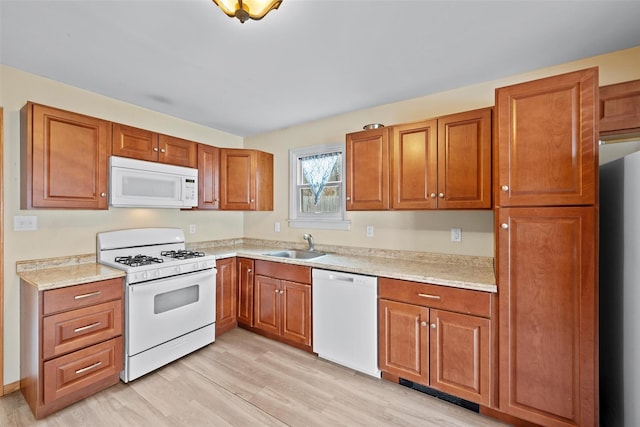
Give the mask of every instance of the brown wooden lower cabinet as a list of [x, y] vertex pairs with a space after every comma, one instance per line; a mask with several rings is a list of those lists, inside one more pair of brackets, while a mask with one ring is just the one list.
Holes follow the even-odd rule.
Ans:
[[238, 284], [237, 313], [237, 318], [238, 324], [249, 327], [253, 327], [253, 316], [254, 274], [254, 259], [238, 257], [237, 260], [237, 278]]
[[500, 341], [500, 411], [519, 418], [547, 426], [598, 426], [597, 361], [597, 298], [595, 240], [597, 210], [593, 207], [542, 207], [538, 208], [496, 208], [496, 231], [499, 290]]
[[230, 258], [220, 259], [216, 261], [216, 267], [217, 271], [216, 278], [216, 337], [221, 335], [237, 326], [237, 299], [236, 260], [235, 256]]
[[119, 278], [49, 290], [40, 291], [34, 286], [21, 279], [21, 373], [20, 388], [35, 417], [41, 418], [89, 396], [94, 393], [119, 382], [119, 374], [123, 367], [123, 280]]
[[268, 336], [310, 351], [312, 342], [311, 331], [311, 269], [307, 267], [267, 261], [255, 260], [254, 307], [254, 328]]
[[379, 365], [382, 372], [402, 378], [487, 406], [492, 404], [492, 347], [493, 337], [490, 316], [493, 298], [489, 293], [423, 284], [392, 279], [379, 278]]

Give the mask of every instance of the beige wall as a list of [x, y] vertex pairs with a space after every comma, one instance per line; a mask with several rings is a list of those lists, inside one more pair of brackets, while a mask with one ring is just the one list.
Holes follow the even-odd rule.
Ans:
[[[112, 208], [107, 211], [37, 210], [21, 211], [19, 203], [20, 143], [19, 111], [28, 100], [35, 102], [143, 128], [211, 145], [229, 147], [241, 147], [243, 142], [241, 137], [236, 136], [154, 112], [4, 66], [0, 66], [0, 103], [4, 108], [4, 127], [5, 237], [5, 264], [4, 381], [6, 385], [19, 379], [19, 282], [15, 272], [15, 261], [79, 254], [95, 253], [96, 232], [115, 229], [137, 227], [180, 227], [187, 232], [189, 224], [196, 224], [197, 234], [186, 236], [189, 241], [202, 241], [217, 238], [234, 238], [242, 235], [242, 212], [184, 212], [174, 209], [144, 209]], [[35, 215], [38, 221], [38, 231], [13, 232], [13, 219], [14, 215]]]
[[[289, 148], [344, 141], [345, 134], [360, 130], [366, 123], [382, 123], [388, 125], [419, 120], [493, 105], [495, 88], [557, 74], [595, 66], [600, 66], [600, 84], [605, 85], [629, 80], [640, 79], [640, 47], [630, 49], [544, 69], [409, 100], [345, 114], [245, 139], [245, 147], [268, 150], [274, 153], [275, 189], [274, 211], [267, 214], [245, 216], [244, 232], [247, 237], [296, 241], [302, 242], [302, 234], [309, 231], [314, 235], [316, 243], [339, 244], [363, 247], [387, 248], [474, 255], [493, 256], [493, 212], [474, 211], [370, 212], [349, 212], [348, 216], [351, 221], [351, 231], [310, 230], [287, 227], [289, 177], [288, 152]], [[459, 243], [450, 242], [450, 227], [461, 227], [463, 240]], [[374, 237], [366, 238], [366, 225], [374, 225]], [[275, 234], [273, 224], [276, 220], [281, 223], [281, 232]]]
[[[494, 88], [537, 78], [593, 66], [600, 66], [600, 85], [640, 78], [640, 47], [626, 50], [441, 93], [341, 115], [245, 139], [157, 113], [0, 65], [0, 105], [4, 106], [5, 230], [5, 283], [4, 380], [6, 384], [19, 380], [19, 285], [15, 270], [15, 261], [95, 252], [95, 234], [100, 231], [119, 228], [151, 226], [178, 226], [186, 230], [188, 224], [196, 224], [198, 233], [186, 236], [189, 241], [200, 241], [241, 236], [302, 242], [302, 233], [312, 231], [318, 244], [332, 244], [493, 256], [493, 213], [480, 211], [418, 212], [349, 212], [352, 226], [350, 231], [332, 231], [292, 229], [287, 226], [288, 208], [288, 148], [343, 141], [346, 133], [358, 130], [366, 123], [379, 122], [389, 125], [494, 105]], [[274, 153], [275, 171], [274, 211], [245, 213], [225, 212], [185, 212], [169, 210], [127, 209], [110, 209], [106, 212], [33, 210], [19, 211], [19, 110], [28, 100], [218, 146], [255, 148]], [[14, 215], [34, 215], [38, 217], [38, 232], [13, 232], [12, 227]], [[462, 227], [462, 243], [450, 243], [450, 227]], [[365, 238], [366, 225], [374, 225], [375, 237]], [[282, 231], [276, 234], [272, 228], [275, 221], [281, 222]]]

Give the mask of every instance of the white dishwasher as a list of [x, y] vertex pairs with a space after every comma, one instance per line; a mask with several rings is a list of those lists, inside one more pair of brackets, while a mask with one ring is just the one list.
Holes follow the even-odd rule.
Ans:
[[320, 357], [375, 377], [381, 377], [378, 365], [377, 290], [377, 277], [324, 270], [313, 268], [312, 276], [313, 350]]

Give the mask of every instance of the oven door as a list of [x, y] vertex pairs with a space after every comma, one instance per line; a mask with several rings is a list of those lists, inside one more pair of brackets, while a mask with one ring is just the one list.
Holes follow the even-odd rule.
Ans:
[[127, 295], [127, 355], [132, 356], [153, 347], [215, 322], [216, 312], [216, 269], [209, 269], [202, 271], [128, 286]]

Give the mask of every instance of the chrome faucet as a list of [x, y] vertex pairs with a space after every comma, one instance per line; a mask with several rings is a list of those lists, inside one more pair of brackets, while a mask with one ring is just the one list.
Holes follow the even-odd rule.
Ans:
[[303, 235], [303, 239], [307, 240], [309, 244], [309, 251], [313, 251], [315, 250], [314, 245], [313, 235], [307, 233]]

